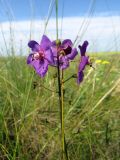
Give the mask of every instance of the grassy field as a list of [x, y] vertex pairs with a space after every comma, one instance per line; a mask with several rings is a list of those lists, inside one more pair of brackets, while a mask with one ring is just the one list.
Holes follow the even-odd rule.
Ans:
[[[7, 58], [3, 57], [0, 58], [0, 160], [59, 160], [61, 147], [60, 136], [60, 122], [58, 98], [57, 89], [57, 78], [56, 74], [57, 72], [56, 68], [50, 68], [47, 76], [43, 79], [36, 75], [33, 69], [27, 66], [25, 57], [8, 56]], [[120, 160], [120, 54], [112, 53], [105, 53], [101, 54], [91, 54], [90, 56], [92, 59], [95, 69], [93, 69], [88, 66], [85, 72], [85, 77], [83, 82], [78, 86], [75, 78], [71, 79], [65, 83], [64, 87], [65, 125], [65, 135], [68, 154], [70, 160]], [[76, 73], [78, 64], [71, 62], [71, 67], [64, 72], [65, 79], [70, 75]]]

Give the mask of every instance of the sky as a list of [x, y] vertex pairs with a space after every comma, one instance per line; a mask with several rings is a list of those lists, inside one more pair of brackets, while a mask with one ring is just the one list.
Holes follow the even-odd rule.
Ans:
[[[1, 9], [0, 16], [0, 21], [6, 21], [8, 20], [8, 16], [6, 13], [6, 12], [11, 11], [15, 20], [27, 20], [31, 18], [32, 15], [35, 19], [38, 19], [43, 18], [47, 16], [49, 7], [52, 1], [53, 2], [56, 0], [0, 0], [0, 11]], [[111, 14], [113, 15], [120, 14], [120, 0], [58, 0], [59, 12], [59, 16], [62, 16], [62, 13], [64, 17], [77, 17], [86, 15], [87, 12], [92, 1], [94, 1], [94, 14], [97, 15], [107, 15]], [[52, 15], [52, 17], [55, 17], [55, 10], [54, 8]]]
[[[74, 41], [78, 35], [78, 42], [82, 43], [86, 38], [90, 43], [90, 51], [96, 52], [103, 51], [113, 51], [120, 50], [119, 44], [120, 40], [120, 28], [119, 30], [120, 22], [120, 0], [58, 0], [58, 6], [59, 28], [59, 34], [60, 38], [64, 39], [66, 38], [70, 38]], [[24, 47], [26, 47], [27, 42], [30, 38], [30, 30], [31, 28], [32, 37], [40, 42], [40, 38], [44, 32], [45, 26], [45, 22], [49, 19], [45, 34], [49, 35], [53, 39], [55, 39], [56, 30], [55, 21], [55, 7], [54, 0], [0, 0], [0, 44], [1, 42], [0, 51], [4, 50], [5, 44], [5, 40], [9, 46], [10, 36], [10, 29], [11, 27], [14, 36], [13, 40], [18, 49], [20, 42], [22, 42]], [[32, 25], [30, 24], [32, 19]], [[3, 36], [4, 33], [4, 38]]]

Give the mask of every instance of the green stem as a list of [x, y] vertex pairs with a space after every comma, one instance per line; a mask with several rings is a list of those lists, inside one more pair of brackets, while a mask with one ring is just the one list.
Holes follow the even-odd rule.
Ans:
[[58, 40], [58, 0], [56, 0], [56, 40]]
[[63, 94], [64, 88], [64, 82], [63, 71], [62, 69], [61, 76], [61, 136], [62, 150], [63, 158], [64, 160], [65, 148], [65, 144], [64, 141], [65, 143], [64, 129], [64, 92]]
[[[64, 160], [65, 158], [65, 143], [64, 128], [64, 99], [63, 90], [64, 90], [63, 86], [64, 88], [63, 83], [63, 71], [60, 71], [60, 65], [59, 58], [59, 54], [57, 54], [57, 60], [58, 66], [57, 64], [58, 79], [58, 91], [59, 99], [60, 113], [61, 129], [61, 143], [62, 151], [61, 160]], [[56, 41], [57, 47], [59, 47], [58, 32], [58, 0], [56, 0]]]

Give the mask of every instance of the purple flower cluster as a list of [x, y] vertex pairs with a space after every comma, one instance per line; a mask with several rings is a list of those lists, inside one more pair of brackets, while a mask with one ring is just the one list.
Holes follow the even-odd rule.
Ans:
[[[31, 49], [32, 52], [31, 52], [27, 58], [27, 64], [33, 66], [37, 74], [41, 76], [39, 77], [44, 77], [46, 74], [48, 70], [48, 66], [53, 66], [58, 67], [58, 66], [63, 70], [69, 67], [70, 61], [74, 59], [78, 53], [77, 49], [75, 48], [73, 48], [73, 44], [71, 40], [69, 39], [67, 39], [61, 42], [60, 40], [54, 41], [50, 41], [50, 39], [45, 35], [43, 35], [40, 44], [33, 40], [29, 41], [28, 45]], [[90, 64], [89, 61], [89, 57], [85, 55], [88, 44], [88, 43], [86, 40], [81, 47], [79, 44], [79, 47], [81, 55], [78, 71], [78, 75], [77, 82], [79, 85], [81, 81], [82, 82], [84, 76], [83, 71], [85, 68], [85, 66]]]

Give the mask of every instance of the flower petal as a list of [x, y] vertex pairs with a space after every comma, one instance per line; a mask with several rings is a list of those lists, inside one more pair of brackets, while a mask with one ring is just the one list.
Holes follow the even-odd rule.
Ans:
[[51, 46], [51, 42], [47, 36], [45, 34], [44, 36], [43, 34], [42, 39], [40, 43], [41, 48], [45, 50], [46, 50]]
[[81, 56], [85, 56], [86, 50], [89, 43], [87, 42], [89, 41], [84, 41], [84, 42], [81, 47], [81, 45], [78, 46], [80, 50], [81, 54]]
[[60, 65], [60, 69], [64, 69], [63, 70], [69, 67], [69, 62], [66, 56], [64, 56], [60, 57], [60, 61], [59, 59]]
[[36, 73], [40, 75], [42, 77], [44, 77], [48, 69], [48, 64], [47, 60], [41, 60], [43, 61], [37, 60], [33, 60], [35, 61], [32, 61], [31, 65], [33, 66], [36, 71]]
[[[69, 55], [71, 53], [72, 49], [70, 46], [65, 47], [67, 48], [63, 48], [63, 50], [65, 53], [65, 55]], [[62, 50], [62, 47], [61, 48]]]
[[32, 53], [28, 55], [30, 56], [27, 57], [27, 64], [30, 64], [33, 60], [32, 56], [33, 58], [33, 54]]
[[49, 61], [45, 60], [40, 62], [40, 67], [38, 71], [37, 69], [37, 74], [38, 74], [42, 77], [44, 77], [46, 74], [48, 70], [48, 62]]
[[87, 56], [81, 56], [81, 61], [79, 65], [79, 71], [80, 73], [83, 69], [84, 71], [85, 66], [90, 63], [89, 62], [88, 59], [90, 58]]
[[72, 41], [69, 39], [65, 39], [62, 43], [62, 47], [63, 45], [65, 49], [67, 46], [73, 47], [72, 46]]
[[71, 50], [73, 51], [72, 52], [70, 54], [66, 55], [68, 59], [73, 60], [78, 53], [76, 48], [75, 48]]
[[55, 47], [56, 47], [56, 40], [52, 41], [51, 45]]
[[38, 52], [40, 50], [40, 46], [39, 45], [36, 41], [32, 40], [30, 41], [29, 41], [28, 45], [32, 50], [33, 51]]
[[53, 55], [53, 57], [57, 57], [57, 47], [56, 46], [52, 46], [51, 48]]
[[50, 49], [49, 49], [44, 52], [45, 56], [45, 58], [48, 62], [49, 64], [53, 64], [54, 63], [54, 59], [52, 50]]
[[78, 73], [77, 83], [79, 84], [83, 81], [84, 75], [83, 71], [79, 72]]

